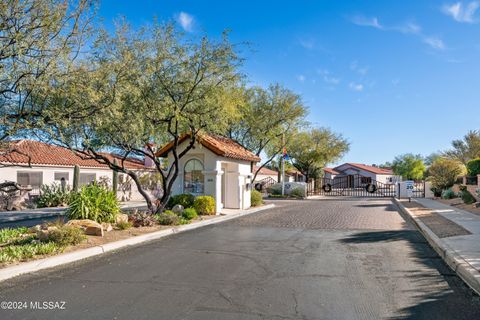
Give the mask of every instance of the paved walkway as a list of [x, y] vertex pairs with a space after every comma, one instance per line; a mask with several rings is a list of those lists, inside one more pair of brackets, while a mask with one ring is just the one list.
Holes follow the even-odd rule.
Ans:
[[0, 319], [167, 319], [244, 320], [397, 319], [480, 319], [480, 300], [443, 262], [412, 224], [405, 220], [388, 199], [371, 200], [357, 199], [325, 200], [275, 201], [277, 207], [247, 216], [110, 253], [76, 263], [23, 276], [0, 283], [0, 301], [65, 301], [65, 310], [0, 310]]
[[433, 209], [434, 212], [458, 225], [469, 232], [471, 234], [466, 234], [446, 237], [442, 237], [437, 234], [446, 244], [458, 254], [474, 268], [480, 272], [480, 216], [474, 214], [430, 199], [416, 199], [417, 202], [427, 208]]

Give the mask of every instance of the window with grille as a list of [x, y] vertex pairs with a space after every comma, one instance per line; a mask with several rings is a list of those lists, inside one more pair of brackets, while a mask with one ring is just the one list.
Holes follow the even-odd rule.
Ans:
[[61, 181], [63, 177], [65, 181], [69, 181], [69, 173], [67, 172], [55, 172], [54, 175], [54, 180], [57, 181]]

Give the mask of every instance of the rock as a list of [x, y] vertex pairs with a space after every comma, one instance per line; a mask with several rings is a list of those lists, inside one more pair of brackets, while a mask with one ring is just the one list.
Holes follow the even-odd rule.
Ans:
[[51, 231], [56, 230], [59, 228], [55, 226], [49, 226], [45, 228], [41, 228], [37, 229], [36, 233], [37, 237], [40, 241], [48, 240], [49, 234]]
[[101, 224], [103, 229], [105, 232], [109, 232], [113, 230], [113, 228], [111, 224], [112, 223], [103, 223]]
[[101, 236], [103, 237], [104, 234], [102, 225], [92, 220], [86, 219], [82, 219], [84, 220], [71, 220], [66, 223], [67, 226], [72, 226], [77, 227], [82, 229], [86, 235], [90, 235]]
[[184, 207], [182, 205], [178, 204], [176, 205], [172, 208], [172, 211], [177, 214], [180, 214], [184, 211]]
[[116, 217], [116, 224], [123, 223], [128, 223], [128, 215], [126, 214], [118, 214]]

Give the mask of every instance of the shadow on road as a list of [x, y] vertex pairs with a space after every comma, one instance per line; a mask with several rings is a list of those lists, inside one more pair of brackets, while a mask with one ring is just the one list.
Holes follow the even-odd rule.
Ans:
[[421, 234], [415, 230], [402, 230], [398, 231], [383, 231], [359, 232], [341, 240], [342, 243], [351, 244], [374, 243], [402, 241], [406, 241], [413, 250], [411, 257], [423, 266], [415, 271], [405, 271], [404, 278], [415, 284], [415, 291], [408, 294], [414, 297], [411, 306], [400, 309], [395, 312], [399, 316], [395, 316], [390, 319], [480, 319], [480, 297], [464, 284], [462, 280], [451, 270], [428, 244]]

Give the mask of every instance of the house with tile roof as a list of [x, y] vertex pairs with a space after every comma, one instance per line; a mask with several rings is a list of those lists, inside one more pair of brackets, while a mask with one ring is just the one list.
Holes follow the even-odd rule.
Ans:
[[[196, 195], [209, 195], [215, 198], [217, 214], [224, 209], [248, 209], [250, 205], [250, 194], [252, 187], [253, 168], [260, 158], [233, 140], [222, 136], [211, 134], [202, 134], [197, 138], [193, 148], [179, 161], [180, 172], [172, 188], [173, 195], [186, 193]], [[156, 156], [167, 158], [169, 164], [173, 164], [173, 155], [171, 151], [173, 147], [173, 141], [156, 152]], [[183, 150], [189, 142], [189, 135], [183, 135], [179, 140], [179, 149]]]
[[[30, 195], [38, 194], [41, 186], [55, 183], [59, 184], [63, 181], [68, 186], [72, 186], [73, 182], [74, 167], [79, 165], [80, 169], [79, 186], [104, 179], [111, 182], [113, 177], [113, 171], [106, 164], [102, 164], [94, 160], [78, 155], [66, 148], [45, 143], [33, 140], [17, 140], [10, 142], [0, 150], [0, 181], [14, 181], [21, 185], [32, 189]], [[129, 169], [148, 172], [152, 170], [151, 167], [146, 166], [142, 159], [128, 158], [124, 160], [125, 167]], [[143, 198], [138, 192], [133, 182], [130, 187], [126, 188], [131, 195], [129, 200], [142, 200]], [[106, 156], [112, 159], [117, 158], [119, 164], [123, 159], [117, 155], [104, 153]], [[126, 177], [119, 173], [119, 180], [128, 181]]]
[[[360, 176], [362, 183], [370, 183], [374, 181], [380, 182], [386, 184], [393, 184], [401, 181], [401, 177], [394, 174], [391, 168], [381, 168], [364, 164], [356, 163], [345, 163], [333, 168], [323, 168], [324, 178], [331, 179], [338, 179], [348, 177]], [[353, 182], [354, 180], [353, 178], [349, 179]]]

